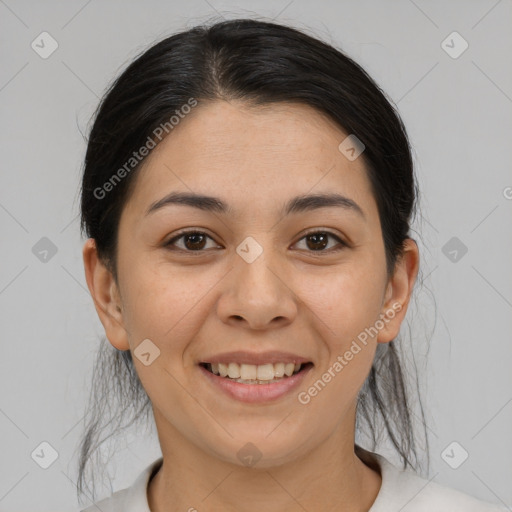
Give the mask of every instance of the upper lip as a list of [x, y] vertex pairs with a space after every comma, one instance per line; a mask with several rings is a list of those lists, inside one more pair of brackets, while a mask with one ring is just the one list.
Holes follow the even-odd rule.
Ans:
[[270, 351], [258, 353], [243, 351], [232, 351], [210, 356], [203, 359], [199, 362], [206, 363], [228, 363], [235, 362], [239, 364], [261, 365], [265, 364], [286, 363], [303, 364], [311, 361], [308, 359], [292, 353], [279, 351]]

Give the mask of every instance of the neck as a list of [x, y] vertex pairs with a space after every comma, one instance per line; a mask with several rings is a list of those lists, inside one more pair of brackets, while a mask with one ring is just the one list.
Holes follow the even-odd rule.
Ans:
[[320, 511], [325, 512], [343, 509], [347, 512], [368, 512], [380, 491], [381, 479], [379, 472], [363, 463], [354, 452], [353, 421], [348, 433], [341, 427], [313, 451], [286, 463], [265, 468], [239, 466], [209, 455], [172, 429], [163, 436], [160, 428], [159, 433], [164, 463], [148, 485], [148, 500], [151, 512], [197, 511], [202, 512], [221, 510], [228, 512], [237, 512], [241, 510], [252, 512], [263, 510], [270, 512]]

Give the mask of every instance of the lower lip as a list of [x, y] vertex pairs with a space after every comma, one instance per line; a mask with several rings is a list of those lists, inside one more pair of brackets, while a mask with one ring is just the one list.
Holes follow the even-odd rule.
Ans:
[[298, 388], [308, 372], [312, 369], [312, 365], [289, 377], [285, 377], [281, 380], [273, 383], [265, 384], [243, 384], [214, 374], [202, 366], [198, 365], [201, 371], [211, 383], [232, 398], [248, 403], [262, 403], [276, 400]]

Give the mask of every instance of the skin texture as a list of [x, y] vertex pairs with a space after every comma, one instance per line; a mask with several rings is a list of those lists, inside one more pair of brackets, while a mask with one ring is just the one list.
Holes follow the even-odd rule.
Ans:
[[[202, 511], [332, 511], [368, 511], [380, 490], [380, 474], [363, 463], [354, 453], [356, 398], [371, 368], [377, 344], [389, 342], [399, 333], [417, 274], [419, 257], [416, 243], [409, 239], [392, 277], [388, 279], [379, 215], [361, 157], [350, 162], [337, 148], [347, 134], [321, 113], [301, 104], [281, 104], [252, 108], [240, 102], [218, 101], [197, 106], [147, 158], [120, 219], [117, 260], [118, 284], [98, 258], [92, 238], [85, 243], [83, 253], [87, 283], [109, 340], [116, 349], [134, 351], [148, 337], [160, 350], [160, 355], [149, 367], [133, 357], [139, 377], [152, 402], [164, 463], [148, 487], [148, 499], [152, 512], [196, 509]], [[402, 307], [395, 315], [306, 406], [298, 401], [296, 391], [268, 404], [246, 404], [219, 393], [201, 373], [196, 363], [220, 352], [281, 350], [304, 356], [314, 364], [299, 391], [307, 390], [350, 346], [353, 340], [396, 304]], [[334, 206], [283, 217], [279, 212], [284, 202], [300, 194], [337, 192], [357, 202], [365, 215]], [[172, 191], [194, 192], [217, 196], [231, 206], [231, 214], [211, 213], [183, 205], [172, 205], [145, 216], [149, 206]], [[263, 247], [263, 253], [250, 265], [236, 253], [237, 246], [250, 235]], [[332, 232], [348, 245], [333, 253], [340, 243], [331, 236], [328, 247], [315, 251], [317, 241], [303, 237], [311, 228]], [[175, 241], [175, 251], [163, 246], [185, 227], [204, 232], [209, 236], [202, 245], [185, 237]], [[257, 447], [262, 457], [254, 467], [245, 467], [236, 454], [249, 441]], [[199, 245], [203, 252], [192, 252]]]

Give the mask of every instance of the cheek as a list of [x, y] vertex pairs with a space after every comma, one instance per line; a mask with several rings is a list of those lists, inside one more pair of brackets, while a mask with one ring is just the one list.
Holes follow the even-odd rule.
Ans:
[[313, 287], [303, 290], [303, 295], [308, 297], [307, 303], [313, 311], [318, 337], [322, 342], [324, 356], [321, 360], [318, 372], [302, 391], [302, 402], [311, 401], [311, 406], [319, 415], [323, 415], [326, 426], [330, 424], [348, 411], [356, 399], [373, 363], [376, 347], [375, 333], [372, 329], [379, 317], [381, 301], [381, 278], [366, 272], [358, 272], [354, 269], [349, 273], [340, 273], [324, 281], [320, 292]]
[[[143, 340], [148, 338], [159, 347], [163, 356], [170, 355], [174, 364], [178, 360], [175, 354], [183, 352], [189, 340], [193, 339], [200, 326], [199, 319], [208, 305], [208, 291], [214, 287], [219, 278], [211, 273], [192, 272], [191, 268], [178, 271], [170, 271], [170, 267], [162, 266], [158, 267], [152, 264], [134, 266], [127, 275], [125, 289], [125, 324], [129, 332], [130, 344], [133, 350]], [[180, 354], [179, 361], [183, 360]]]
[[383, 274], [370, 271], [372, 267], [365, 264], [360, 264], [338, 269], [329, 274], [320, 275], [316, 278], [310, 277], [303, 279], [301, 298], [314, 313], [318, 323], [324, 325], [322, 332], [330, 342], [331, 347], [341, 350], [352, 338], [357, 337], [360, 332], [374, 324], [380, 313], [384, 286]]

